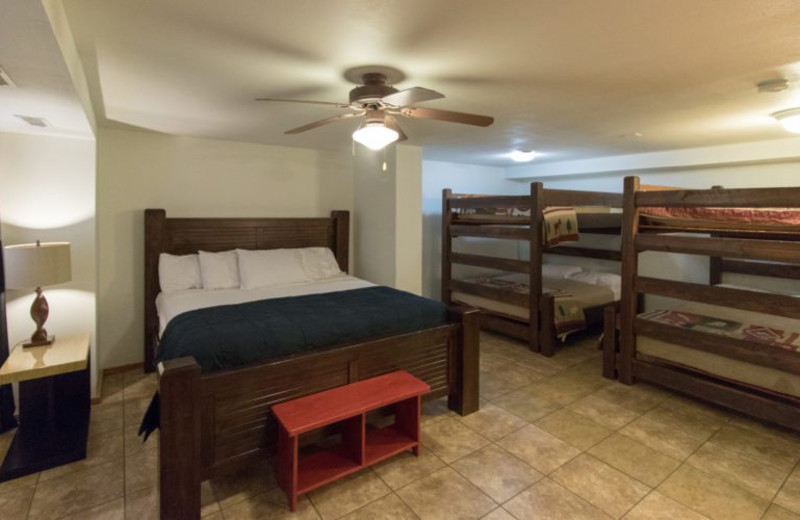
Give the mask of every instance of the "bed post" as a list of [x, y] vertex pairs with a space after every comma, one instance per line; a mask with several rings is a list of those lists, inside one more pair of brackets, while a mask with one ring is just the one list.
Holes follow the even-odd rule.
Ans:
[[541, 352], [539, 341], [539, 331], [541, 322], [539, 304], [542, 293], [542, 282], [543, 228], [542, 224], [544, 205], [544, 191], [542, 182], [535, 182], [530, 184], [530, 214], [529, 247], [530, 274], [529, 283], [529, 344], [532, 351]]
[[555, 353], [555, 332], [553, 327], [554, 323], [555, 303], [555, 296], [552, 294], [542, 294], [540, 301], [540, 311], [539, 352], [546, 357], [552, 357]]
[[442, 243], [441, 272], [441, 293], [440, 297], [442, 302], [447, 305], [451, 305], [450, 290], [450, 283], [452, 275], [451, 253], [452, 245], [452, 239], [450, 235], [450, 226], [452, 222], [452, 214], [450, 204], [450, 200], [452, 197], [452, 193], [450, 189], [443, 189], [442, 194]]
[[455, 377], [455, 388], [451, 387], [448, 399], [448, 407], [463, 416], [479, 410], [479, 354], [480, 332], [479, 312], [477, 309], [455, 306], [449, 308], [449, 316], [451, 321], [460, 325], [457, 329], [455, 355], [451, 357], [455, 365], [455, 371], [450, 373]]
[[603, 353], [603, 366], [602, 371], [603, 377], [610, 379], [617, 379], [616, 355], [617, 345], [617, 308], [613, 305], [609, 305], [604, 308], [603, 333], [602, 343]]
[[201, 506], [200, 489], [200, 419], [199, 398], [201, 369], [192, 356], [159, 363], [160, 432], [159, 445], [159, 455], [160, 519], [165, 520], [178, 520], [199, 519]]
[[620, 382], [627, 384], [633, 384], [634, 380], [632, 371], [633, 359], [635, 352], [635, 339], [633, 324], [637, 311], [637, 294], [635, 290], [635, 281], [638, 271], [638, 255], [636, 251], [634, 242], [638, 229], [639, 215], [635, 200], [636, 194], [639, 189], [639, 177], [631, 176], [624, 179], [622, 242], [622, 269], [621, 290], [622, 294], [620, 309], [621, 318], [620, 357], [618, 368]]
[[155, 370], [154, 358], [156, 337], [158, 332], [158, 320], [155, 300], [159, 290], [158, 267], [159, 255], [164, 249], [164, 238], [166, 230], [166, 211], [162, 209], [146, 209], [144, 214], [145, 248], [145, 288], [144, 351], [144, 372], [151, 372]]
[[349, 211], [343, 210], [336, 210], [331, 212], [331, 217], [334, 221], [334, 232], [335, 256], [340, 269], [347, 274], [349, 270], [349, 244], [350, 216]]

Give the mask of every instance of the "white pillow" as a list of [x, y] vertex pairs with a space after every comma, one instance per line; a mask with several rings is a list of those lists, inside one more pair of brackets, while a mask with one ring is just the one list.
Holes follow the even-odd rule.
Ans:
[[304, 269], [311, 280], [322, 280], [338, 276], [342, 274], [333, 252], [328, 247], [309, 247], [301, 250], [302, 261]]
[[581, 272], [582, 268], [579, 266], [555, 264], [542, 264], [542, 274], [544, 277], [561, 279], [570, 277], [576, 273]]
[[621, 284], [621, 279], [620, 275], [606, 272], [590, 271], [582, 271], [569, 276], [568, 277], [569, 279], [577, 281], [601, 286], [611, 288], [618, 288]]
[[173, 255], [162, 252], [159, 256], [159, 263], [158, 268], [161, 291], [167, 293], [181, 290], [202, 288], [202, 283], [199, 260], [197, 254], [184, 255]]
[[237, 249], [239, 270], [242, 288], [247, 289], [311, 281], [303, 266], [301, 251], [297, 249], [258, 250], [254, 251]]
[[240, 282], [238, 264], [238, 258], [235, 251], [228, 251], [216, 253], [201, 251], [199, 253], [199, 260], [201, 276], [204, 289], [222, 289], [239, 288]]

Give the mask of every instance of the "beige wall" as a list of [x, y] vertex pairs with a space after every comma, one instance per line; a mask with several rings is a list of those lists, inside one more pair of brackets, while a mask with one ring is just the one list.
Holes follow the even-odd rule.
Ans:
[[[399, 145], [388, 147], [386, 151], [374, 152], [362, 146], [357, 146], [354, 169], [355, 245], [356, 275], [372, 282], [420, 294], [422, 287], [422, 255], [421, 178], [422, 150], [418, 147]], [[386, 169], [382, 168], [385, 160]]]
[[143, 349], [143, 210], [147, 208], [165, 208], [169, 216], [214, 216], [221, 217], [254, 216], [325, 216], [332, 209], [352, 209], [352, 164], [348, 155], [309, 150], [174, 136], [138, 131], [100, 129], [97, 141], [98, 178], [97, 183], [98, 289], [99, 321], [98, 325], [99, 363], [102, 368], [141, 361]]
[[[4, 245], [30, 243], [38, 239], [44, 241], [67, 241], [71, 243], [72, 265], [72, 282], [43, 288], [50, 307], [50, 315], [46, 325], [48, 332], [57, 336], [77, 332], [90, 332], [92, 339], [92, 355], [95, 360], [95, 301], [96, 279], [95, 250], [95, 140], [4, 133], [0, 133], [0, 218]], [[32, 290], [8, 291], [7, 315], [9, 328], [9, 340], [12, 345], [30, 336], [36, 327], [28, 314], [33, 298]]]

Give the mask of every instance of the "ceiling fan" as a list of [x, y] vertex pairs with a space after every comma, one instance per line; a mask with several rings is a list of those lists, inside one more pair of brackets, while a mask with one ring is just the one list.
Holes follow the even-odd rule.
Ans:
[[317, 121], [286, 131], [285, 134], [297, 134], [332, 123], [364, 116], [364, 121], [353, 134], [353, 139], [374, 150], [378, 150], [393, 142], [406, 140], [407, 137], [397, 122], [396, 116], [411, 118], [436, 120], [485, 127], [493, 124], [494, 118], [488, 116], [412, 106], [415, 104], [443, 98], [444, 94], [421, 87], [415, 87], [399, 90], [390, 85], [402, 80], [404, 76], [401, 72], [391, 68], [374, 66], [349, 69], [344, 76], [358, 85], [349, 92], [349, 103], [268, 98], [259, 98], [255, 101], [289, 102], [327, 105], [352, 111]]

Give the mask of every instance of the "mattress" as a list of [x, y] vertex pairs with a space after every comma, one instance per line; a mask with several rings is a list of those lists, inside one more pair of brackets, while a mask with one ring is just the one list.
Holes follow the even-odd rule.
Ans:
[[743, 224], [763, 230], [784, 231], [800, 231], [800, 209], [794, 208], [731, 208], [709, 207], [647, 207], [640, 210], [647, 224], [662, 226], [687, 228], [741, 229]]
[[[455, 213], [455, 221], [506, 224], [516, 224], [523, 225], [527, 223], [530, 217], [530, 209], [526, 207], [517, 207], [513, 208], [474, 208], [459, 210]], [[609, 207], [599, 206], [577, 206], [572, 208], [577, 215], [578, 227], [583, 229], [602, 228], [612, 228], [621, 227], [622, 213]]]
[[[637, 336], [636, 351], [651, 357], [665, 360], [726, 379], [800, 398], [800, 375], [787, 373], [773, 368], [753, 364], [719, 355], [706, 352], [644, 336]], [[792, 319], [694, 302], [687, 302], [686, 304], [675, 308], [675, 310], [742, 323], [756, 323], [762, 327], [788, 331], [800, 330], [800, 322]]]
[[162, 335], [168, 323], [175, 317], [188, 311], [217, 306], [235, 304], [277, 298], [343, 291], [375, 286], [371, 283], [351, 276], [342, 275], [324, 280], [250, 289], [203, 290], [199, 289], [185, 290], [159, 294], [156, 299], [156, 306], [159, 319], [159, 336]]
[[[606, 287], [563, 278], [551, 278], [543, 277], [544, 292], [554, 292], [558, 291], [569, 294], [585, 308], [606, 304], [618, 300], [620, 296], [620, 287]], [[455, 291], [451, 295], [451, 299], [455, 302], [473, 306], [520, 319], [527, 322], [530, 317], [529, 309], [524, 307], [515, 305], [505, 302]], [[528, 294], [528, 276], [524, 274], [514, 274], [495, 277], [493, 279], [513, 281], [516, 285], [514, 291]], [[488, 280], [484, 277], [468, 280], [474, 283]]]

